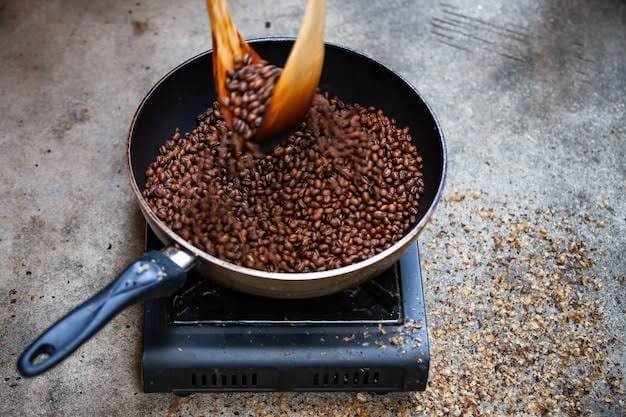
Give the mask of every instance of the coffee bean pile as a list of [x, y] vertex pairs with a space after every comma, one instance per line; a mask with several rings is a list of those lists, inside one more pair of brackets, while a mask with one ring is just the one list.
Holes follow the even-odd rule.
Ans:
[[250, 55], [246, 55], [242, 58], [236, 60], [234, 68], [228, 71], [226, 85], [229, 95], [222, 104], [229, 109], [233, 117], [232, 127], [234, 131], [242, 136], [245, 141], [252, 138], [260, 126], [274, 89], [277, 80], [283, 70], [262, 60], [254, 64]]
[[300, 127], [269, 154], [241, 153], [231, 140], [237, 134], [227, 127], [217, 103], [199, 118], [199, 124], [194, 130], [183, 135], [177, 131], [160, 149], [160, 154], [147, 170], [143, 194], [153, 211], [173, 230], [195, 246], [220, 258], [244, 266], [273, 272], [303, 272], [327, 270], [352, 264], [379, 253], [401, 238], [416, 220], [419, 198], [424, 190], [421, 159], [407, 128], [400, 129], [393, 120], [375, 108], [345, 103], [336, 98], [318, 94]]

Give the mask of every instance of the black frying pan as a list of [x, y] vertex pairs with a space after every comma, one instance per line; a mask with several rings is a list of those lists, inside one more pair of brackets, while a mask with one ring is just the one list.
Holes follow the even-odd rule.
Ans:
[[[90, 299], [75, 309], [47, 330], [24, 351], [17, 364], [21, 375], [34, 376], [51, 368], [69, 355], [126, 306], [141, 299], [171, 294], [185, 281], [187, 269], [198, 267], [207, 278], [244, 292], [278, 298], [301, 298], [325, 295], [353, 286], [375, 276], [393, 264], [415, 240], [432, 213], [442, 191], [446, 169], [446, 150], [444, 137], [434, 114], [417, 91], [399, 76], [373, 59], [346, 48], [326, 44], [324, 68], [319, 87], [346, 101], [375, 106], [397, 120], [399, 126], [408, 126], [423, 159], [424, 194], [421, 198], [416, 222], [402, 239], [378, 255], [352, 265], [327, 271], [306, 273], [274, 273], [242, 267], [219, 259], [189, 244], [171, 230], [152, 212], [141, 194], [145, 181], [145, 170], [158, 154], [160, 145], [178, 128], [183, 132], [192, 130], [196, 124], [196, 117], [207, 109], [215, 99], [210, 52], [203, 53], [178, 66], [157, 83], [140, 104], [130, 127], [128, 149], [131, 184], [146, 220], [157, 236], [168, 246], [162, 251], [151, 251], [132, 264], [114, 281]], [[293, 39], [262, 39], [249, 42], [263, 58], [282, 67], [292, 47]]]

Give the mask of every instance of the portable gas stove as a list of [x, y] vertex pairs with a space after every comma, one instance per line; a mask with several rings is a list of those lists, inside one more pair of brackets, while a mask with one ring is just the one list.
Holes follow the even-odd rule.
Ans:
[[[367, 391], [380, 392], [425, 390], [429, 368], [429, 348], [417, 243], [410, 248], [397, 264], [376, 278], [356, 288], [319, 298], [300, 300], [280, 300], [251, 296], [221, 287], [191, 272], [185, 285], [174, 296], [147, 301], [144, 305], [144, 342], [142, 366], [144, 392], [172, 392], [182, 395], [198, 392], [237, 391]], [[146, 234], [146, 250], [157, 249], [163, 246], [149, 228]]]

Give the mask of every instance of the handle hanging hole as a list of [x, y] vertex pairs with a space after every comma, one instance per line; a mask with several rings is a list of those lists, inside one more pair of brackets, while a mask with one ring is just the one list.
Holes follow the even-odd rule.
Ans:
[[42, 344], [31, 356], [29, 360], [31, 365], [35, 365], [43, 362], [49, 358], [49, 357], [55, 353], [56, 349], [52, 345], [48, 344]]

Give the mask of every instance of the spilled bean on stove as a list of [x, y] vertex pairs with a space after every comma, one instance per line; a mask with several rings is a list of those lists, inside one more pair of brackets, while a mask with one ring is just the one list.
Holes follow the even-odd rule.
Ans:
[[[265, 97], [254, 82], [241, 91], [241, 84], [250, 82], [245, 72], [231, 78], [234, 103], [240, 97], [239, 120], [245, 120], [246, 128], [235, 131], [226, 125], [217, 103], [199, 117], [198, 126], [184, 135], [177, 131], [160, 149], [160, 153], [147, 169], [144, 196], [152, 209], [171, 229], [195, 246], [222, 259], [244, 266], [273, 272], [305, 272], [326, 270], [349, 265], [376, 255], [400, 239], [416, 221], [419, 198], [423, 193], [422, 160], [407, 128], [401, 128], [379, 109], [344, 102], [326, 94], [318, 94], [300, 127], [269, 154], [242, 150], [235, 139], [257, 125], [256, 118], [264, 112], [255, 110], [268, 104], [261, 99], [250, 101], [251, 94]], [[268, 69], [267, 75], [273, 82], [279, 73]]]

